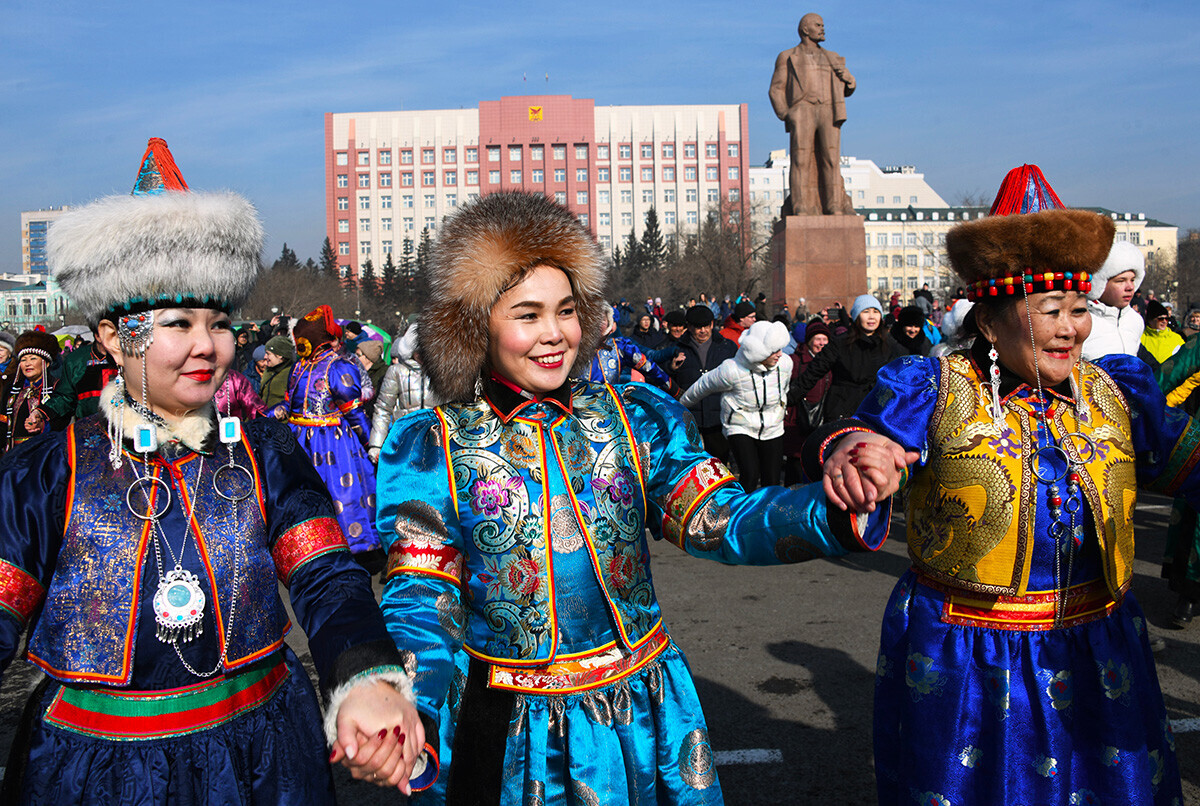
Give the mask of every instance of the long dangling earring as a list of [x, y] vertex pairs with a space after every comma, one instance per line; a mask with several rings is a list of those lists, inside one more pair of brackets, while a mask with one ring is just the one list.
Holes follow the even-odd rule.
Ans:
[[112, 401], [112, 411], [108, 421], [107, 429], [111, 444], [109, 456], [110, 463], [114, 469], [119, 469], [123, 463], [122, 455], [123, 451], [124, 425], [123, 407], [125, 395], [124, 368], [122, 364], [118, 369], [114, 384], [114, 393]]
[[988, 354], [990, 365], [989, 371], [991, 399], [991, 411], [994, 427], [998, 435], [1003, 432], [1004, 420], [999, 392], [1000, 386], [1000, 370], [998, 362], [998, 355], [993, 342], [990, 346]]

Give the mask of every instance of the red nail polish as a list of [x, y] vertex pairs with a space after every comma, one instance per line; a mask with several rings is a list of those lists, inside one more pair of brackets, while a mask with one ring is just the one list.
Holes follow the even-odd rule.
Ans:
[[403, 741], [403, 733], [399, 725], [393, 728], [393, 734], [401, 741]]
[[404, 743], [405, 739], [405, 735], [402, 731], [398, 736], [398, 742], [402, 744]]
[[330, 762], [331, 760], [332, 762], [336, 755], [337, 751], [335, 747], [330, 753], [329, 758]]
[[861, 442], [856, 444], [855, 448], [862, 448], [867, 446], [867, 442]]
[[848, 451], [848, 455], [852, 456], [856, 456], [858, 454], [859, 450], [858, 448], [855, 448]]
[[386, 738], [387, 733], [387, 729], [382, 729], [379, 733], [378, 738], [382, 740]]
[[849, 459], [849, 463], [855, 465], [857, 464], [858, 458], [857, 456], [853, 456]]

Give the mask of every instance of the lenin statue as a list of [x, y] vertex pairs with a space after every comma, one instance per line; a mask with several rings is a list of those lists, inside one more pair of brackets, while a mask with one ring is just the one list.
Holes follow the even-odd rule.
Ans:
[[854, 214], [852, 203], [844, 188], [840, 167], [840, 127], [846, 118], [845, 97], [852, 94], [856, 86], [855, 79], [845, 69], [844, 58], [820, 46], [825, 38], [823, 19], [817, 14], [809, 12], [799, 22], [800, 44], [778, 54], [769, 91], [772, 106], [790, 134], [790, 196], [782, 211], [783, 215], [831, 215]]

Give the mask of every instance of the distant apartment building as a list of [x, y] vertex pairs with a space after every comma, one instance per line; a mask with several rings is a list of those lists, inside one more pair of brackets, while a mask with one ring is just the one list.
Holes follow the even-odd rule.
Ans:
[[60, 207], [46, 210], [30, 211], [21, 211], [22, 274], [48, 274], [48, 266], [46, 260], [46, 236], [50, 223], [71, 208], [69, 207]]
[[356, 274], [368, 257], [377, 268], [391, 255], [396, 263], [405, 238], [415, 245], [424, 229], [435, 235], [443, 219], [463, 203], [487, 193], [515, 189], [544, 193], [571, 209], [608, 252], [632, 233], [640, 238], [648, 211], [654, 207], [664, 236], [696, 229], [708, 211], [720, 203], [732, 206], [731, 215], [748, 217], [748, 105], [597, 106], [593, 100], [561, 95], [505, 97], [468, 109], [327, 113], [325, 119], [326, 226], [341, 272]]
[[37, 325], [44, 325], [53, 330], [63, 323], [70, 305], [69, 299], [52, 277], [46, 274], [0, 275], [0, 328], [17, 333], [30, 329]]
[[[911, 300], [913, 292], [927, 285], [937, 299], [944, 299], [962, 283], [950, 268], [945, 249], [946, 232], [956, 224], [988, 215], [988, 207], [951, 206], [926, 183], [924, 175], [908, 165], [880, 167], [870, 160], [844, 156], [840, 159], [844, 185], [858, 214], [864, 218], [868, 291], [885, 300], [898, 290], [904, 303]], [[788, 194], [789, 163], [786, 150], [772, 151], [765, 165], [751, 167], [748, 191], [755, 244], [769, 238], [780, 207]], [[1097, 207], [1082, 208], [1110, 216], [1117, 227], [1116, 240], [1132, 242], [1143, 250], [1148, 268], [1163, 260], [1175, 260], [1177, 228], [1139, 213], [1119, 212]]]

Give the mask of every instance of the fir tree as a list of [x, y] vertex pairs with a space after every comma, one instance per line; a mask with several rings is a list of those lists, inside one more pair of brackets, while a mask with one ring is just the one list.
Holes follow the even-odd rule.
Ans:
[[393, 308], [399, 303], [399, 288], [397, 268], [390, 252], [386, 256], [381, 272], [380, 292], [388, 308]]
[[331, 245], [330, 239], [326, 236], [321, 250], [319, 267], [322, 274], [327, 277], [337, 277], [337, 260]]
[[428, 266], [431, 247], [431, 242], [430, 229], [427, 227], [422, 230], [416, 254], [416, 272], [423, 275]]
[[656, 273], [662, 270], [665, 264], [667, 251], [660, 228], [657, 214], [655, 208], [651, 207], [646, 215], [645, 227], [640, 245], [642, 267], [644, 271]]
[[293, 271], [301, 267], [295, 252], [289, 248], [285, 241], [283, 245], [280, 257], [275, 262], [272, 267], [273, 270], [286, 270]]
[[370, 257], [362, 265], [360, 269], [359, 286], [361, 290], [363, 297], [370, 301], [375, 301], [378, 297], [379, 289], [374, 267]]

